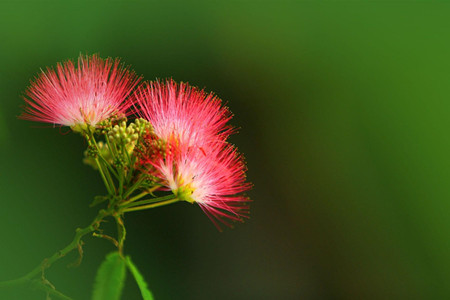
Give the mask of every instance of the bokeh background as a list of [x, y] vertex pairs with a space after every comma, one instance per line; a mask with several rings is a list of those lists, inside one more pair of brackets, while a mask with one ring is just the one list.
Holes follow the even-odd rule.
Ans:
[[[211, 1], [207, 2], [169, 1], [2, 1], [0, 7], [0, 281], [21, 276], [71, 240], [76, 227], [88, 225], [97, 210], [88, 207], [94, 196], [105, 192], [97, 173], [80, 162], [86, 145], [79, 136], [62, 129], [16, 119], [23, 105], [22, 94], [39, 69], [85, 53], [119, 57], [147, 79], [172, 77], [215, 92], [225, 101], [234, 113], [233, 125], [242, 129], [231, 139], [247, 157], [249, 178], [254, 184], [251, 220], [219, 233], [198, 207], [182, 203], [149, 211], [137, 212], [126, 217], [128, 236], [126, 248], [146, 278], [157, 300], [178, 299], [440, 299], [450, 298], [450, 17], [450, 4], [438, 1], [349, 2], [283, 1]], [[105, 255], [114, 247], [104, 240], [85, 238], [84, 259], [80, 267], [68, 269], [67, 265], [78, 257], [74, 252], [47, 271], [47, 277], [59, 290], [76, 299], [89, 299], [96, 270]], [[18, 291], [0, 299], [45, 299], [45, 294]], [[138, 287], [129, 279], [123, 299], [139, 299]]]

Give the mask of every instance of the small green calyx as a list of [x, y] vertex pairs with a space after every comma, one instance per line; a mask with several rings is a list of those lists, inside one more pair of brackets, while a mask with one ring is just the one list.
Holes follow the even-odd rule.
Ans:
[[194, 191], [188, 187], [181, 187], [174, 191], [174, 193], [179, 200], [188, 202], [192, 204], [197, 201], [191, 197]]
[[74, 132], [81, 133], [86, 133], [88, 130], [90, 126], [86, 123], [77, 123], [79, 124], [72, 125], [71, 128]]

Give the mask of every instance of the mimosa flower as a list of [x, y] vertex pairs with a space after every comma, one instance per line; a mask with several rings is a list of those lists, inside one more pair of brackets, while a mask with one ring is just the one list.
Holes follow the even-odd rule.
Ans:
[[127, 98], [140, 79], [120, 63], [118, 59], [113, 60], [109, 58], [104, 60], [95, 55], [90, 56], [79, 55], [77, 66], [70, 60], [63, 63], [58, 63], [56, 69], [49, 68], [38, 75], [26, 92], [25, 100], [28, 104], [20, 118], [36, 121], [68, 126], [84, 128], [88, 125], [93, 126], [100, 122], [105, 120], [114, 115], [126, 114], [131, 102]]
[[163, 155], [149, 156], [146, 162], [148, 174], [160, 179], [159, 184], [172, 191], [178, 199], [192, 203], [197, 203], [220, 230], [217, 220], [229, 226], [231, 225], [229, 220], [240, 221], [248, 217], [249, 212], [248, 199], [243, 193], [251, 188], [251, 184], [246, 182], [246, 167], [242, 156], [238, 154], [235, 148], [225, 143], [216, 143], [215, 146], [211, 145], [206, 150], [193, 146], [180, 145], [176, 140], [171, 140], [166, 145], [166, 150]]
[[232, 118], [228, 108], [222, 105], [221, 100], [212, 94], [208, 94], [184, 83], [178, 84], [169, 79], [165, 84], [158, 82], [152, 82], [139, 88], [135, 95], [139, 115], [150, 122], [153, 130], [145, 138], [140, 156], [140, 163], [144, 172], [151, 176], [164, 190], [170, 190], [180, 200], [198, 204], [220, 230], [219, 221], [229, 226], [231, 221], [243, 221], [249, 214], [248, 198], [242, 193], [250, 189], [251, 184], [247, 183], [245, 174], [246, 168], [243, 158], [226, 140], [233, 129], [226, 123]]
[[211, 93], [210, 94], [184, 83], [178, 84], [171, 80], [167, 80], [165, 84], [158, 82], [151, 82], [146, 85], [139, 88], [135, 94], [136, 100], [139, 106], [138, 113], [141, 117], [148, 120], [154, 128], [154, 133], [161, 139], [165, 141], [174, 138], [180, 143], [184, 145], [202, 147], [206, 147], [208, 143], [219, 141], [224, 141], [232, 131], [231, 127], [226, 124], [231, 118], [231, 114], [227, 107], [223, 106], [220, 99]]

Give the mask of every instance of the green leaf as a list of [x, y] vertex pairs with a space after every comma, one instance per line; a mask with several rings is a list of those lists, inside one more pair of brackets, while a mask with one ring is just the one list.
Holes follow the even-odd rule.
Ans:
[[128, 255], [126, 258], [126, 263], [128, 268], [133, 275], [138, 285], [141, 292], [141, 294], [144, 300], [152, 300], [154, 299], [151, 292], [150, 291], [147, 286], [147, 284], [137, 268], [132, 262], [130, 257]]
[[119, 300], [121, 296], [122, 291], [124, 284], [126, 272], [125, 271], [125, 261], [118, 252], [113, 252], [108, 254], [103, 262], [97, 272], [96, 280], [93, 293], [92, 300]]

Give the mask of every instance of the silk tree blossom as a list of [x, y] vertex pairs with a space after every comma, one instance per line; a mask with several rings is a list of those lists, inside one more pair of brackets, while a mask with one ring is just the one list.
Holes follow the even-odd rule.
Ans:
[[167, 80], [164, 84], [158, 81], [149, 83], [139, 88], [135, 95], [138, 108], [137, 111], [142, 118], [146, 119], [152, 124], [155, 134], [162, 140], [167, 141], [172, 138], [176, 138], [179, 143], [190, 146], [206, 147], [208, 143], [213, 143], [219, 141], [224, 141], [232, 131], [232, 127], [226, 124], [232, 116], [227, 107], [223, 106], [220, 99], [211, 93], [207, 94], [204, 90], [200, 90], [185, 83], [178, 84], [171, 80]]
[[62, 63], [58, 63], [56, 69], [48, 68], [40, 73], [28, 89], [25, 98], [27, 105], [21, 118], [30, 120], [80, 128], [84, 128], [88, 125], [94, 126], [98, 123], [105, 120], [114, 115], [126, 114], [131, 102], [127, 98], [140, 79], [132, 71], [120, 64], [119, 59], [113, 60], [109, 58], [104, 60], [95, 55], [89, 56], [80, 55], [76, 66], [71, 60]]
[[225, 141], [233, 130], [227, 123], [231, 118], [231, 114], [218, 97], [183, 83], [178, 84], [169, 79], [165, 84], [158, 81], [149, 83], [139, 88], [135, 95], [138, 114], [151, 123], [153, 131], [146, 136], [146, 146], [141, 159], [144, 171], [156, 179], [163, 189], [171, 190], [178, 199], [192, 203], [197, 203], [220, 230], [217, 220], [229, 226], [229, 221], [241, 221], [249, 214], [248, 198], [241, 194], [251, 188], [251, 184], [247, 183], [245, 174], [246, 168], [243, 158], [237, 153], [236, 149]]
[[[39, 74], [26, 92], [26, 106], [21, 118], [72, 127], [73, 131], [80, 132], [87, 147], [84, 162], [97, 170], [105, 186], [105, 193], [94, 197], [91, 207], [101, 205], [97, 215], [86, 227], [78, 227], [71, 242], [44, 260], [35, 268], [20, 278], [0, 282], [0, 288], [20, 287], [46, 291], [65, 299], [71, 299], [49, 285], [44, 273], [51, 265], [72, 251], [78, 250], [81, 262], [85, 237], [89, 235], [105, 239], [114, 244], [117, 250], [107, 256], [98, 271], [92, 296], [97, 300], [108, 291], [108, 279], [105, 275], [112, 265], [129, 269], [134, 276], [144, 298], [153, 298], [142, 276], [132, 262], [129, 256], [124, 254], [124, 243], [126, 238], [125, 215], [131, 212], [151, 209], [182, 201], [198, 204], [220, 231], [220, 223], [230, 226], [233, 221], [242, 221], [249, 216], [249, 200], [245, 193], [252, 185], [246, 181], [246, 166], [244, 160], [235, 147], [228, 143], [227, 138], [234, 131], [227, 123], [232, 115], [217, 97], [183, 83], [179, 84], [172, 81], [149, 83], [132, 92], [140, 79], [116, 60], [103, 60], [95, 56], [80, 56], [77, 64], [69, 61], [57, 65], [55, 69], [48, 69]], [[106, 219], [114, 219], [117, 226], [116, 236], [102, 233], [108, 228], [101, 228]], [[123, 285], [124, 275], [119, 278], [114, 287], [114, 294], [119, 298]], [[140, 118], [130, 120], [128, 116], [132, 114], [131, 105]]]
[[205, 149], [193, 146], [182, 145], [173, 139], [167, 143], [165, 154], [158, 157], [153, 156], [146, 161], [148, 172], [160, 180], [160, 184], [173, 192], [178, 199], [193, 203], [197, 203], [220, 230], [217, 220], [229, 226], [231, 225], [229, 221], [241, 221], [249, 215], [248, 199], [243, 193], [251, 188], [251, 184], [246, 181], [246, 168], [243, 158], [232, 145], [224, 143], [217, 143]]

